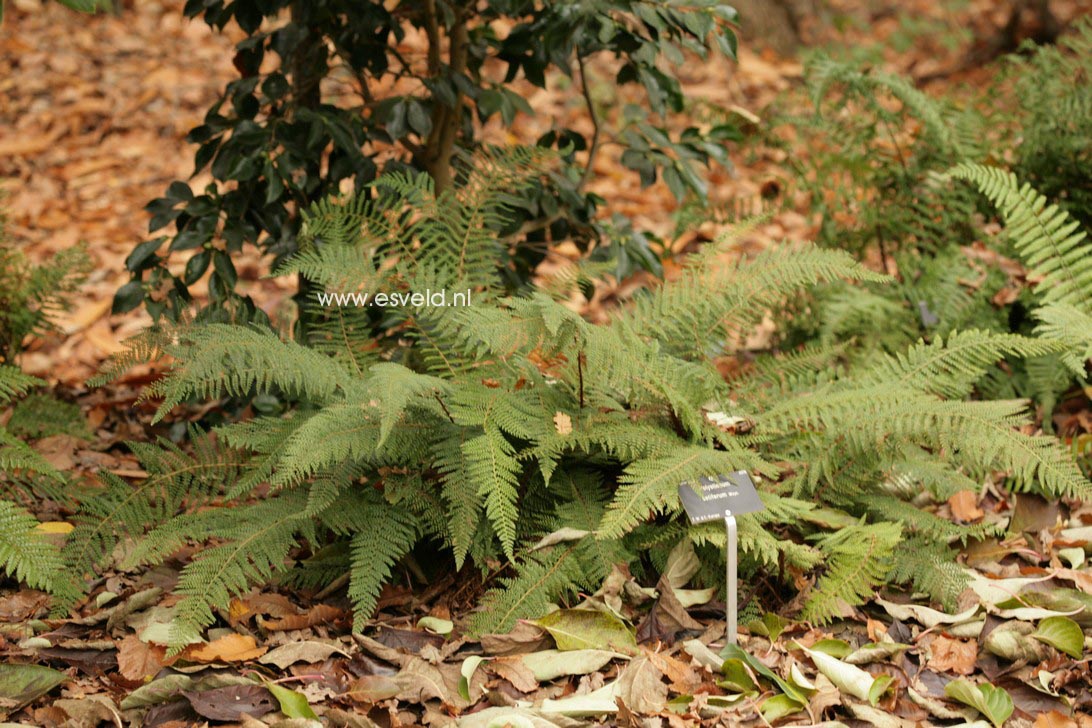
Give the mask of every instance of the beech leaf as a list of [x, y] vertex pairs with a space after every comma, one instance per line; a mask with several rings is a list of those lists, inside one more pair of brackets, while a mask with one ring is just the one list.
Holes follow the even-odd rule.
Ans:
[[1040, 621], [1038, 628], [1031, 636], [1035, 639], [1050, 645], [1073, 658], [1078, 660], [1082, 657], [1084, 642], [1083, 632], [1077, 623], [1065, 616], [1051, 616]]
[[69, 678], [66, 674], [48, 667], [33, 665], [0, 664], [0, 715], [15, 710], [47, 693]]
[[317, 721], [318, 717], [308, 702], [306, 697], [300, 693], [268, 681], [266, 686], [279, 703], [281, 712], [289, 718], [303, 718]]
[[986, 683], [975, 685], [964, 679], [949, 682], [945, 688], [945, 695], [977, 710], [997, 728], [1001, 726], [1013, 713], [1014, 705], [1012, 698], [1005, 690]]
[[637, 652], [635, 635], [627, 625], [615, 616], [599, 611], [583, 609], [559, 609], [534, 623], [548, 631], [554, 639], [559, 650], [566, 651], [589, 649], [614, 651], [632, 655]]

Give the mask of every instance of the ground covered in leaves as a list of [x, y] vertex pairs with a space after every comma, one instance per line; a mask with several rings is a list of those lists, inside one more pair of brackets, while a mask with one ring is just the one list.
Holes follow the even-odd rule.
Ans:
[[[1092, 627], [1092, 506], [1004, 495], [988, 485], [979, 492], [964, 491], [942, 507], [940, 515], [965, 523], [1011, 521], [1010, 539], [968, 543], [962, 560], [973, 578], [956, 609], [940, 612], [905, 594], [883, 594], [835, 624], [818, 627], [751, 610], [737, 649], [725, 645], [723, 607], [710, 592], [687, 587], [698, 565], [692, 551], [677, 550], [659, 584], [640, 584], [620, 570], [584, 601], [503, 634], [470, 639], [460, 629], [471, 594], [452, 578], [417, 589], [387, 588], [365, 633], [352, 636], [348, 604], [339, 593], [264, 590], [235, 601], [205, 641], [168, 656], [166, 646], [174, 586], [185, 552], [149, 573], [107, 573], [72, 619], [50, 619], [46, 595], [5, 582], [0, 590], [0, 716], [14, 723], [46, 726], [145, 725], [398, 725], [563, 726], [593, 722], [635, 726], [818, 724], [830, 721], [888, 726], [931, 725], [1092, 726], [1092, 684], [1083, 630]], [[177, 2], [140, 2], [116, 16], [82, 17], [35, 0], [10, 0], [0, 44], [0, 61], [8, 71], [0, 81], [0, 175], [12, 234], [39, 258], [86, 239], [98, 266], [77, 307], [61, 323], [61, 334], [38, 344], [21, 362], [29, 372], [49, 379], [84, 410], [95, 436], [87, 441], [60, 434], [34, 443], [56, 466], [92, 477], [102, 469], [133, 479], [145, 475], [122, 442], [183, 434], [183, 425], [150, 430], [150, 409], [132, 403], [153, 372], [138, 370], [117, 386], [90, 391], [81, 384], [124, 339], [147, 324], [141, 313], [109, 317], [112, 293], [125, 279], [123, 260], [147, 227], [143, 206], [171, 180], [189, 175], [191, 151], [182, 139], [231, 76], [231, 41], [182, 20]], [[738, 152], [735, 169], [715, 171], [711, 180], [719, 200], [777, 199], [777, 211], [747, 241], [754, 247], [812, 235], [805, 200], [789, 188], [785, 150], [760, 146]], [[746, 36], [739, 63], [687, 68], [690, 93], [761, 118], [766, 105], [799, 86], [801, 64], [748, 44]], [[900, 51], [898, 11], [869, 15], [859, 34], [890, 41], [892, 68], [936, 84], [974, 83], [986, 70], [966, 62], [975, 49], [961, 34], [923, 34]], [[635, 176], [605, 154], [595, 166], [594, 187], [619, 211], [667, 236], [680, 254], [715, 231], [705, 228], [671, 237], [675, 204], [665, 187], [640, 190]], [[951, 11], [909, 2], [915, 18], [985, 37], [1004, 21], [1006, 4], [975, 0]], [[271, 280], [260, 280], [257, 260], [239, 271], [263, 306], [272, 313], [293, 293]], [[562, 117], [584, 111], [570, 95], [555, 89], [528, 98], [534, 109]], [[600, 290], [587, 311], [594, 318], [642, 283], [637, 279]], [[70, 527], [59, 512], [36, 514], [58, 535]], [[1063, 20], [1088, 9], [1071, 2], [1055, 4]], [[532, 119], [511, 131], [530, 138], [540, 131]], [[1092, 430], [1092, 413], [1072, 415]], [[741, 584], [744, 599], [755, 585]]]

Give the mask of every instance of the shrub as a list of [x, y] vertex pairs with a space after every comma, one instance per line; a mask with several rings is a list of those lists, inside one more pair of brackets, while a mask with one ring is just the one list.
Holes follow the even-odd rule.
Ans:
[[[643, 88], [655, 118], [637, 106], [628, 106], [616, 135], [622, 162], [638, 172], [643, 185], [661, 177], [679, 197], [691, 190], [704, 196], [705, 186], [695, 168], [704, 163], [727, 160], [724, 142], [739, 136], [731, 123], [669, 134], [665, 117], [684, 108], [679, 81], [663, 69], [692, 52], [704, 57], [712, 46], [732, 56], [736, 41], [730, 25], [735, 11], [716, 0], [692, 0], [659, 4], [618, 0], [585, 4], [508, 0], [477, 5], [440, 0], [394, 3], [339, 0], [190, 0], [184, 12], [220, 30], [234, 22], [245, 34], [233, 60], [239, 74], [188, 139], [198, 145], [194, 170], [209, 169], [215, 182], [196, 196], [184, 182], [171, 183], [164, 196], [148, 204], [152, 232], [174, 225], [174, 233], [138, 244], [126, 262], [133, 279], [116, 293], [115, 312], [145, 304], [152, 316], [176, 319], [188, 306], [190, 286], [208, 273], [210, 303], [215, 310], [236, 299], [234, 256], [248, 244], [274, 257], [274, 268], [296, 251], [301, 209], [352, 184], [360, 190], [382, 170], [427, 170], [440, 191], [462, 182], [469, 172], [464, 153], [481, 146], [485, 124], [496, 117], [505, 127], [532, 108], [510, 85], [518, 78], [542, 88], [553, 70], [574, 83], [586, 102], [591, 132], [556, 127], [536, 142], [564, 152], [563, 168], [525, 188], [506, 220], [504, 255], [511, 289], [525, 283], [551, 240], [572, 239], [585, 248], [598, 240], [623, 265], [659, 269], [646, 237], [621, 224], [626, 237], [609, 243], [608, 229], [596, 220], [599, 198], [583, 190], [592, 159], [609, 139], [585, 68], [599, 56], [614, 56], [617, 85]], [[181, 276], [172, 275], [166, 264], [195, 249]], [[410, 39], [424, 37], [421, 53], [403, 52]], [[248, 316], [255, 313], [249, 300], [243, 300]]]
[[[480, 159], [466, 185], [437, 192], [429, 177], [404, 171], [383, 176], [362, 196], [314, 205], [304, 218], [302, 248], [280, 271], [305, 274], [331, 294], [472, 289], [475, 305], [460, 308], [419, 305], [332, 311], [324, 345], [311, 348], [258, 328], [218, 323], [169, 328], [133, 343], [132, 359], [160, 350], [174, 358], [174, 368], [148, 394], [162, 399], [157, 419], [189, 399], [288, 391], [305, 404], [293, 411], [223, 426], [189, 459], [176, 450], [137, 449], [152, 476], [133, 490], [119, 480], [80, 513], [66, 555], [82, 572], [102, 563], [120, 537], [138, 539], [124, 566], [158, 562], [185, 543], [213, 541], [183, 569], [173, 641], [180, 646], [214, 620], [215, 609], [254, 583], [280, 577], [319, 587], [346, 572], [359, 630], [397, 562], [414, 548], [441, 549], [459, 570], [503, 571], [470, 623], [474, 632], [502, 629], [579, 589], [594, 589], [616, 562], [654, 570], [680, 540], [691, 540], [713, 564], [724, 538], [716, 523], [689, 527], [679, 517], [677, 485], [707, 475], [747, 468], [759, 479], [766, 510], [739, 519], [744, 571], [776, 573], [785, 580], [819, 568], [819, 587], [803, 596], [803, 617], [826, 622], [888, 580], [905, 581], [950, 605], [966, 581], [948, 542], [991, 533], [995, 525], [959, 526], [919, 508], [921, 499], [941, 501], [1000, 470], [1012, 488], [1063, 497], [1088, 496], [1091, 486], [1054, 438], [1020, 432], [1028, 421], [1022, 401], [964, 401], [998, 358], [1044, 355], [1066, 347], [1057, 341], [971, 330], [916, 344], [898, 355], [847, 356], [850, 345], [808, 348], [787, 357], [766, 356], [728, 382], [712, 363], [788, 297], [824, 279], [882, 280], [844, 252], [807, 246], [769, 251], [737, 264], [724, 261], [726, 241], [692, 258], [683, 273], [599, 326], [586, 321], [541, 289], [508, 297], [493, 256], [489, 221], [510, 214], [512, 191], [535, 183], [541, 161], [496, 154]], [[370, 313], [384, 322], [378, 339], [353, 319]], [[551, 286], [557, 291], [582, 276], [573, 268]]]

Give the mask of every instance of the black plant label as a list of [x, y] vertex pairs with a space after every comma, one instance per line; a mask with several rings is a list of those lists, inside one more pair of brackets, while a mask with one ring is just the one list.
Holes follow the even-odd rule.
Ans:
[[764, 506], [754, 483], [747, 471], [736, 471], [726, 475], [719, 475], [713, 478], [701, 478], [696, 488], [688, 482], [681, 483], [679, 487], [679, 497], [691, 523], [696, 524], [762, 510]]

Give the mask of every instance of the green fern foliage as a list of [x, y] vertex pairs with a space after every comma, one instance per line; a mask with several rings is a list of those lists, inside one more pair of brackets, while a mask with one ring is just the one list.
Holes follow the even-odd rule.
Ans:
[[0, 569], [31, 587], [51, 591], [55, 580], [62, 569], [59, 551], [37, 528], [40, 523], [32, 515], [12, 503], [0, 500]]
[[[1001, 472], [1019, 490], [1087, 497], [1092, 488], [1054, 439], [1022, 433], [1029, 420], [1024, 401], [966, 401], [1003, 358], [1047, 356], [1062, 350], [1055, 341], [961, 329], [879, 357], [852, 342], [813, 346], [787, 358], [759, 354], [754, 366], [725, 382], [714, 361], [741, 344], [764, 316], [823, 281], [845, 286], [889, 282], [843, 252], [804, 246], [738, 259], [728, 239], [703, 251], [676, 280], [646, 292], [603, 324], [593, 324], [544, 291], [508, 292], [491, 255], [505, 224], [506, 190], [536, 172], [533, 161], [488, 157], [460, 190], [437, 196], [425, 180], [402, 174], [380, 179], [367, 196], [322, 203], [308, 212], [307, 243], [283, 270], [304, 273], [331, 292], [408, 292], [456, 286], [474, 291], [473, 306], [432, 307], [409, 298], [382, 306], [314, 300], [333, 324], [306, 346], [253, 326], [195, 322], [162, 339], [174, 369], [148, 395], [164, 398], [158, 416], [191, 400], [275, 392], [296, 404], [288, 413], [261, 414], [195, 437], [194, 452], [135, 445], [150, 477], [134, 486], [105, 476], [102, 495], [82, 507], [65, 556], [83, 573], [102, 566], [119, 538], [138, 541], [130, 561], [155, 562], [186, 543], [209, 543], [184, 569], [179, 585], [177, 645], [193, 638], [249, 585], [280, 579], [322, 588], [346, 572], [358, 630], [369, 620], [382, 586], [411, 551], [437, 548], [428, 561], [478, 574], [489, 585], [470, 623], [476, 633], [504, 629], [598, 584], [618, 562], [646, 568], [686, 537], [705, 549], [724, 540], [723, 530], [684, 524], [677, 495], [678, 483], [746, 468], [759, 478], [767, 510], [740, 518], [740, 544], [751, 569], [782, 565], [821, 572], [804, 616], [825, 622], [860, 602], [891, 577], [947, 598], [950, 582], [931, 584], [917, 568], [897, 570], [891, 557], [902, 538], [964, 539], [984, 532], [946, 524], [918, 508]], [[724, 417], [748, 424], [738, 429], [721, 427]], [[352, 308], [357, 326], [334, 310]], [[717, 569], [703, 576], [719, 587]]]
[[0, 570], [32, 587], [55, 593], [68, 583], [59, 549], [38, 527], [38, 521], [28, 508], [46, 497], [67, 503], [71, 488], [64, 475], [21, 438], [36, 438], [65, 433], [83, 437], [89, 434], [77, 407], [31, 391], [45, 382], [21, 372], [15, 363], [28, 337], [53, 329], [53, 316], [68, 307], [71, 296], [89, 271], [90, 261], [82, 247], [65, 250], [43, 265], [31, 265], [7, 236], [0, 217], [0, 409], [13, 405], [10, 415], [0, 427]]
[[805, 619], [819, 623], [826, 623], [843, 614], [845, 608], [859, 604], [871, 597], [874, 589], [884, 581], [892, 562], [892, 557], [901, 540], [903, 529], [896, 523], [878, 523], [866, 525], [857, 525], [845, 528], [820, 540], [818, 546], [827, 556], [827, 568], [817, 583], [815, 591], [805, 604], [802, 615]]
[[948, 173], [952, 178], [967, 180], [973, 184], [997, 207], [1005, 221], [1007, 234], [1012, 238], [1014, 245], [1033, 273], [1044, 279], [1037, 289], [1045, 305], [1058, 304], [1072, 306], [1086, 313], [1092, 313], [1092, 246], [1085, 231], [1061, 208], [1052, 204], [1027, 183], [1021, 185], [1014, 174], [996, 167], [965, 163], [954, 168]]

